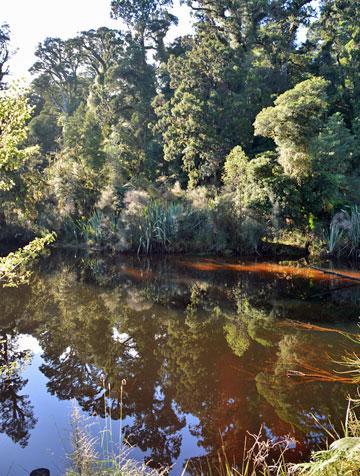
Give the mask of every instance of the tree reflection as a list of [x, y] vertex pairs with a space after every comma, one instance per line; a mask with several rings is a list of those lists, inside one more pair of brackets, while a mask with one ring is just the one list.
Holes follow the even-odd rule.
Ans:
[[0, 337], [0, 433], [4, 433], [17, 443], [22, 447], [26, 447], [28, 443], [30, 432], [34, 427], [36, 422], [33, 412], [33, 408], [27, 395], [22, 394], [23, 387], [27, 384], [27, 380], [22, 377], [21, 374], [23, 367], [29, 360], [29, 351], [19, 350], [17, 344], [17, 339], [15, 335], [9, 335], [1, 332]]
[[[307, 362], [323, 366], [332, 350], [341, 355], [341, 334], [317, 332], [310, 328], [285, 326], [286, 309], [291, 309], [285, 292], [302, 295], [304, 309], [312, 309], [311, 300], [305, 300], [308, 291], [304, 288], [299, 291], [294, 283], [261, 276], [257, 282], [254, 276], [203, 275], [199, 270], [186, 272], [168, 263], [156, 262], [153, 266], [138, 264], [132, 260], [117, 266], [92, 259], [90, 268], [74, 268], [61, 263], [56, 270], [37, 275], [22, 307], [17, 309], [19, 329], [31, 329], [43, 348], [43, 363], [40, 369], [46, 377], [48, 391], [61, 399], [76, 399], [84, 411], [104, 417], [109, 414], [114, 419], [120, 419], [121, 380], [127, 379], [123, 400], [122, 416], [127, 420], [123, 428], [124, 436], [129, 442], [147, 453], [146, 459], [155, 467], [172, 465], [180, 454], [187, 413], [193, 415], [199, 423], [188, 428], [209, 458], [214, 458], [223, 445], [231, 458], [241, 459], [241, 449], [247, 432], [257, 433], [261, 425], [265, 425], [269, 435], [277, 439], [291, 432], [300, 443], [293, 451], [294, 460], [300, 457], [323, 438], [323, 431], [310, 416], [315, 412], [320, 421], [342, 419], [349, 388], [338, 383], [317, 381], [309, 382], [288, 378], [287, 370], [301, 368]], [[7, 389], [0, 387], [1, 401], [5, 398]], [[24, 418], [30, 422], [29, 412], [23, 411]], [[13, 385], [17, 395], [22, 387]], [[97, 272], [102, 281], [96, 283]], [[201, 458], [193, 461], [199, 466]], [[11, 316], [11, 305], [6, 312]], [[301, 309], [300, 299], [296, 305]]]

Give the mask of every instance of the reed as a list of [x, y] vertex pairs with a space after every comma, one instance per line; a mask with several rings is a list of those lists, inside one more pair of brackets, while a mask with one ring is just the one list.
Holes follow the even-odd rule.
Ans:
[[[165, 476], [167, 470], [158, 471], [151, 468], [146, 464], [134, 460], [131, 456], [132, 448], [123, 441], [121, 424], [119, 436], [117, 438], [113, 431], [111, 410], [107, 407], [106, 395], [109, 395], [111, 390], [110, 386], [106, 384], [103, 380], [105, 416], [104, 427], [97, 436], [92, 436], [90, 428], [90, 424], [80, 413], [78, 407], [74, 407], [71, 420], [72, 432], [72, 451], [69, 456], [70, 462], [70, 467], [66, 472], [66, 476]], [[126, 384], [126, 380], [121, 380], [120, 395], [120, 419], [122, 419], [123, 397], [124, 394], [123, 389]], [[96, 449], [100, 447], [100, 452]]]
[[[249, 434], [244, 443], [242, 460], [239, 466], [231, 462], [228, 457], [224, 446], [218, 454], [218, 460], [217, 464], [208, 463], [206, 470], [191, 471], [199, 476], [206, 474], [210, 476], [288, 476], [290, 467], [286, 462], [286, 454], [293, 441], [290, 437], [279, 440], [274, 440], [264, 437], [262, 427], [257, 434]], [[271, 458], [271, 453], [277, 453], [277, 457]]]
[[353, 257], [359, 255], [360, 245], [360, 206], [354, 205], [346, 209], [345, 209], [335, 215], [330, 225], [329, 235], [328, 235], [327, 239], [328, 253], [340, 256], [344, 255]]

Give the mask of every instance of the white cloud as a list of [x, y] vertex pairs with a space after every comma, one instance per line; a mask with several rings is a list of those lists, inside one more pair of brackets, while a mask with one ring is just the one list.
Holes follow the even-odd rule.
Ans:
[[42, 349], [36, 338], [30, 335], [26, 334], [21, 334], [17, 340], [18, 349], [21, 351], [29, 350], [33, 353], [36, 354], [40, 354], [42, 351]]

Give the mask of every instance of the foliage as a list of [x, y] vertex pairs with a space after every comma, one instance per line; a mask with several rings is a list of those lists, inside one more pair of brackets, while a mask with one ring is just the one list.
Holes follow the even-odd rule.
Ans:
[[314, 453], [311, 462], [298, 465], [297, 474], [301, 475], [316, 476], [335, 476], [339, 474], [346, 476], [350, 476], [359, 471], [360, 467], [359, 448], [360, 450], [360, 437], [345, 437], [335, 441], [331, 444], [328, 450], [321, 451]]
[[40, 79], [42, 83], [40, 87], [47, 93], [49, 99], [56, 110], [68, 114], [73, 112], [79, 103], [79, 95], [81, 84], [78, 76], [78, 72], [80, 65], [80, 55], [78, 41], [73, 39], [65, 40], [58, 38], [46, 38], [44, 42], [40, 43], [35, 53], [37, 60], [31, 68], [31, 72], [41, 74]]
[[330, 225], [330, 230], [328, 240], [328, 250], [330, 254], [350, 256], [354, 256], [358, 257], [360, 246], [360, 211], [359, 207], [355, 205], [348, 209], [343, 210], [334, 216]]
[[322, 0], [320, 8], [320, 15], [311, 26], [309, 38], [312, 43], [311, 52], [311, 57], [314, 62], [314, 66], [320, 75], [331, 81], [331, 88], [332, 100], [337, 110], [344, 115], [348, 124], [353, 122], [358, 113], [359, 97], [359, 78], [357, 72], [360, 58], [358, 53], [360, 40], [358, 24], [356, 19], [360, 12], [358, 3], [350, 0]]
[[8, 24], [4, 23], [4, 24], [0, 25], [0, 90], [6, 88], [6, 83], [4, 80], [9, 74], [9, 67], [8, 63], [11, 56], [10, 48], [9, 44], [10, 40], [10, 30]]
[[232, 198], [235, 209], [241, 210], [252, 209], [262, 217], [270, 221], [275, 228], [282, 226], [286, 218], [299, 221], [301, 202], [300, 194], [295, 182], [285, 174], [282, 168], [277, 162], [275, 154], [270, 152], [261, 154], [251, 160], [247, 157], [242, 148], [236, 146], [225, 159], [223, 179], [225, 190]]
[[[229, 202], [223, 197], [217, 198], [205, 197], [199, 200], [201, 189], [195, 189], [193, 196], [180, 192], [177, 196], [171, 194], [167, 197], [157, 194], [152, 197], [146, 191], [134, 190], [125, 192], [121, 205], [113, 203], [116, 199], [109, 190], [107, 198], [102, 196], [95, 205], [94, 213], [87, 215], [74, 212], [69, 201], [63, 223], [64, 239], [87, 243], [88, 246], [113, 251], [130, 251], [140, 254], [167, 253], [180, 253], [210, 251], [216, 253], [240, 252], [250, 254], [256, 252], [261, 238], [265, 232], [262, 223], [245, 211], [236, 214], [229, 206]], [[68, 201], [72, 195], [66, 194]], [[111, 203], [106, 205], [108, 198]], [[65, 204], [60, 208], [65, 209]]]
[[128, 26], [132, 28], [134, 39], [139, 46], [141, 59], [142, 64], [146, 62], [146, 50], [151, 49], [155, 50], [155, 58], [161, 61], [166, 58], [166, 51], [164, 39], [170, 26], [177, 23], [177, 18], [169, 12], [168, 7], [172, 7], [172, 0], [111, 0], [111, 15], [115, 18], [121, 18]]
[[[106, 426], [101, 435], [97, 439], [92, 437], [85, 420], [81, 416], [78, 408], [75, 407], [72, 414], [72, 442], [73, 450], [70, 456], [72, 468], [66, 471], [65, 476], [160, 476], [167, 473], [164, 471], [157, 471], [144, 464], [138, 462], [131, 457], [130, 452], [130, 448], [122, 447], [118, 450], [115, 449], [115, 445], [113, 441], [114, 436], [111, 430], [111, 416], [106, 418]], [[100, 456], [96, 454], [96, 443], [102, 442], [102, 450], [104, 454]], [[113, 449], [109, 452], [109, 440]]]
[[[323, 0], [317, 10], [311, 0], [198, 0], [183, 0], [193, 12], [193, 31], [169, 42], [167, 34], [177, 22], [170, 0], [112, 0], [110, 16], [121, 21], [121, 30], [104, 27], [83, 31], [68, 39], [49, 37], [39, 44], [35, 52], [36, 60], [30, 70], [34, 77], [27, 99], [6, 92], [0, 102], [0, 121], [1, 130], [0, 171], [2, 236], [14, 236], [16, 228], [23, 235], [44, 228], [57, 230], [64, 240], [85, 241], [92, 246], [122, 251], [246, 253], [259, 251], [258, 244], [264, 235], [279, 237], [289, 232], [320, 234], [321, 223], [328, 223], [338, 210], [359, 202], [360, 167], [359, 30], [356, 20], [360, 7], [349, 0]], [[10, 32], [7, 24], [0, 27], [0, 85], [4, 90], [8, 68]], [[130, 190], [140, 190], [149, 196], [148, 202], [133, 214], [123, 197]], [[206, 189], [206, 205], [198, 209], [190, 197], [191, 190], [198, 191]], [[307, 38], [301, 42], [299, 32], [305, 28]], [[174, 184], [180, 184], [181, 194], [173, 193]], [[102, 206], [108, 196], [112, 205]]]
[[[335, 476], [339, 475], [350, 476], [360, 471], [360, 422], [356, 414], [356, 408], [360, 402], [349, 400], [349, 404], [346, 417], [344, 429], [344, 436], [341, 437], [337, 434], [330, 434], [333, 440], [327, 449], [320, 451], [315, 451], [312, 455], [311, 460], [312, 461], [292, 466], [292, 473], [297, 475], [314, 476]], [[359, 369], [359, 361], [356, 361], [355, 370]]]
[[[157, 101], [157, 112], [160, 119], [157, 126], [162, 133], [164, 144], [164, 159], [170, 162], [177, 161], [188, 177], [190, 186], [195, 186], [210, 180], [215, 180], [224, 156], [229, 150], [229, 138], [231, 147], [232, 142], [230, 137], [238, 139], [236, 130], [240, 125], [232, 112], [237, 107], [236, 96], [228, 94], [228, 90], [231, 86], [230, 81], [236, 82], [236, 76], [231, 77], [231, 71], [235, 68], [231, 52], [216, 36], [203, 34], [196, 41], [193, 48], [183, 56], [170, 58], [168, 65], [170, 80], [170, 85], [175, 91], [173, 97], [167, 102], [160, 96]], [[227, 123], [227, 129], [222, 131], [221, 124]], [[224, 115], [218, 113], [223, 110]]]
[[58, 150], [59, 147], [58, 140], [61, 133], [61, 128], [58, 116], [52, 111], [42, 110], [39, 114], [32, 118], [29, 124], [29, 138], [30, 142], [38, 145], [42, 153], [45, 154], [52, 153]]
[[[11, 235], [12, 230], [17, 230], [17, 234], [30, 235], [23, 230], [34, 228], [33, 231], [37, 232], [36, 226], [32, 226], [37, 216], [37, 203], [42, 199], [43, 177], [40, 168], [39, 146], [27, 146], [26, 142], [28, 135], [27, 123], [32, 111], [24, 91], [14, 88], [14, 89], [1, 92], [0, 100], [0, 222], [2, 236]], [[6, 233], [8, 228], [10, 232]]]
[[56, 238], [56, 233], [49, 233], [41, 238], [36, 238], [26, 246], [0, 259], [0, 283], [5, 286], [16, 286], [19, 284], [27, 283], [31, 274], [28, 268], [31, 263], [41, 254], [46, 246], [54, 242]]
[[279, 96], [275, 101], [275, 106], [264, 109], [257, 117], [254, 126], [256, 135], [261, 135], [273, 139], [279, 150], [279, 161], [288, 175], [300, 178], [311, 173], [311, 158], [309, 152], [309, 144], [312, 137], [319, 133], [324, 116], [328, 108], [328, 101], [326, 93], [328, 82], [321, 78], [315, 77], [299, 83], [293, 88]]
[[58, 214], [54, 218], [56, 223], [54, 225], [62, 226], [59, 217], [65, 217], [70, 216], [77, 219], [87, 215], [93, 208], [99, 196], [99, 182], [101, 177], [91, 168], [85, 163], [76, 159], [70, 154], [64, 154], [51, 164], [47, 171], [48, 174], [49, 194], [55, 204]]
[[311, 166], [313, 173], [310, 188], [311, 186], [310, 195], [312, 199], [316, 200], [318, 208], [313, 207], [314, 213], [318, 214], [322, 210], [329, 212], [345, 204], [357, 202], [359, 199], [357, 192], [358, 188], [357, 181], [357, 177], [351, 177], [352, 173], [352, 169], [356, 160], [356, 150], [355, 137], [346, 126], [343, 118], [340, 113], [335, 113], [328, 118], [321, 129], [318, 135], [310, 143]]
[[25, 148], [21, 147], [27, 136], [27, 131], [26, 122], [30, 117], [31, 113], [31, 109], [24, 94], [18, 94], [16, 91], [12, 94], [6, 92], [2, 92], [0, 98], [0, 128], [1, 132], [0, 139], [0, 191], [8, 191], [15, 186], [14, 176], [28, 159], [35, 153], [37, 149], [33, 147]]

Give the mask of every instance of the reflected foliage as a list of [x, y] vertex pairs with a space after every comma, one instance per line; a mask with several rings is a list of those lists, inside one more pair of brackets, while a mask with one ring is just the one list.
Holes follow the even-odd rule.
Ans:
[[[290, 460], [302, 460], [314, 445], [323, 443], [324, 432], [311, 417], [312, 412], [326, 425], [329, 417], [335, 425], [342, 420], [350, 387], [338, 381], [324, 381], [318, 378], [304, 380], [297, 376], [289, 377], [288, 372], [322, 369], [331, 372], [334, 365], [327, 356], [340, 357], [348, 343], [338, 330], [345, 326], [337, 319], [343, 305], [356, 316], [358, 288], [334, 281], [314, 281], [278, 274], [247, 272], [238, 273], [222, 270], [219, 262], [217, 271], [193, 269], [174, 259], [152, 261], [124, 258], [118, 263], [101, 258], [81, 256], [76, 266], [69, 266], [64, 256], [55, 257], [34, 276], [31, 287], [23, 290], [1, 289], [6, 315], [1, 319], [8, 325], [16, 314], [19, 331], [31, 333], [37, 338], [43, 350], [41, 370], [47, 379], [47, 390], [61, 400], [75, 399], [86, 413], [103, 417], [108, 414], [117, 421], [120, 417], [121, 380], [126, 378], [123, 400], [123, 435], [128, 442], [146, 453], [144, 457], [153, 467], [174, 464], [179, 456], [187, 429], [210, 459], [214, 458], [223, 444], [230, 456], [237, 460], [247, 431], [255, 433], [263, 425], [275, 439], [291, 433], [299, 442], [290, 452]], [[18, 396], [25, 382], [18, 372], [12, 385], [3, 384], [0, 394], [3, 403], [1, 426], [14, 440], [26, 445], [24, 426], [29, 431], [35, 424], [29, 400]], [[201, 456], [190, 461], [196, 467], [205, 461]], [[323, 314], [319, 313], [312, 295], [323, 305]], [[16, 421], [9, 430], [9, 414], [16, 415]], [[312, 326], [301, 322], [301, 315], [314, 322]], [[21, 300], [11, 299], [11, 292], [18, 292]], [[15, 413], [9, 402], [15, 402]]]
[[27, 446], [31, 431], [35, 426], [37, 420], [34, 415], [32, 406], [28, 396], [23, 393], [23, 388], [27, 384], [27, 380], [22, 377], [21, 373], [24, 365], [29, 359], [29, 353], [25, 350], [18, 350], [16, 334], [10, 335], [3, 332], [0, 335], [0, 433], [4, 433], [16, 443], [23, 447]]

